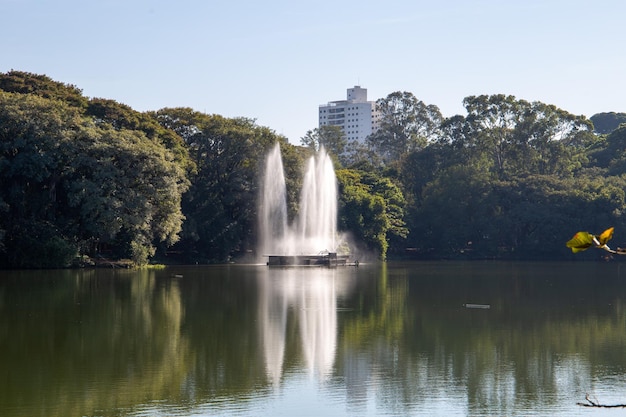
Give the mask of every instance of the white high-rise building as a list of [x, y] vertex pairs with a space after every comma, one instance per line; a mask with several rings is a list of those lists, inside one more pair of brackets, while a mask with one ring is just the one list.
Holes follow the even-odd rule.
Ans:
[[345, 134], [348, 141], [357, 141], [363, 143], [366, 137], [373, 133], [378, 129], [379, 123], [379, 113], [376, 109], [376, 105], [374, 101], [367, 101], [367, 89], [357, 86], [347, 89], [347, 100], [333, 101], [319, 107], [319, 127], [331, 125], [340, 126]]

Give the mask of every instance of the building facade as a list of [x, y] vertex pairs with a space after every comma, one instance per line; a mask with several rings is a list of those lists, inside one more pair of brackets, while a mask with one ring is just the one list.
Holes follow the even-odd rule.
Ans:
[[319, 107], [319, 127], [333, 125], [341, 127], [348, 141], [357, 141], [363, 143], [366, 137], [375, 132], [378, 128], [380, 115], [376, 109], [376, 105], [374, 101], [367, 101], [367, 89], [355, 86], [352, 88], [347, 88], [347, 100], [333, 101]]

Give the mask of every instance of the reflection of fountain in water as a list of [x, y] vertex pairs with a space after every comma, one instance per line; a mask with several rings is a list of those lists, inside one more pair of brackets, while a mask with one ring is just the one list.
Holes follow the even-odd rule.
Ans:
[[299, 326], [300, 340], [306, 369], [309, 374], [323, 381], [331, 375], [334, 363], [337, 335], [337, 296], [347, 292], [348, 288], [344, 286], [337, 288], [335, 279], [336, 269], [285, 269], [266, 271], [260, 282], [259, 301], [259, 322], [268, 378], [274, 386], [278, 386], [282, 375], [285, 349], [287, 343], [288, 315], [289, 307], [294, 312]]
[[259, 254], [263, 256], [270, 255], [284, 255], [317, 254], [323, 251], [336, 252], [337, 214], [337, 185], [332, 161], [322, 147], [316, 156], [310, 158], [307, 164], [300, 197], [299, 212], [293, 224], [288, 225], [287, 214], [285, 179], [279, 144], [277, 143], [268, 154], [266, 164], [260, 199], [259, 214]]
[[289, 282], [284, 282], [285, 286], [283, 291], [278, 291], [276, 287], [269, 282], [269, 275], [262, 279], [259, 291], [259, 313], [258, 317], [263, 349], [266, 365], [266, 371], [269, 379], [273, 386], [279, 386], [282, 373], [284, 356], [286, 341], [286, 334], [288, 301], [291, 297], [288, 290]]
[[300, 331], [305, 361], [310, 374], [315, 375], [322, 380], [329, 376], [333, 366], [336, 343], [337, 324], [336, 299], [334, 280], [334, 276], [330, 277], [318, 275], [307, 279], [303, 283], [303, 289], [300, 294], [300, 312], [299, 317]]

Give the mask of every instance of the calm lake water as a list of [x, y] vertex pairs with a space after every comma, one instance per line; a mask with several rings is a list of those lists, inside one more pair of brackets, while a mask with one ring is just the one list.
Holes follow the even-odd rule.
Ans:
[[626, 404], [626, 264], [608, 263], [415, 262], [362, 265], [358, 267], [282, 269], [256, 265], [173, 267], [156, 271], [97, 270], [0, 272], [0, 417], [64, 416], [477, 416], [530, 415], [593, 416], [622, 414], [625, 410], [582, 407], [586, 394], [603, 404]]

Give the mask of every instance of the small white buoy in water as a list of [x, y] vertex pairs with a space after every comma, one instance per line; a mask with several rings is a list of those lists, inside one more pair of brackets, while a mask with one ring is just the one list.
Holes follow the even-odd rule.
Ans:
[[464, 304], [462, 305], [466, 308], [481, 309], [490, 309], [491, 306], [488, 304]]

